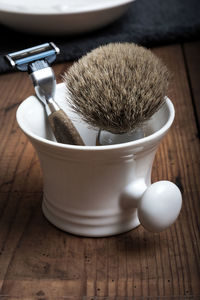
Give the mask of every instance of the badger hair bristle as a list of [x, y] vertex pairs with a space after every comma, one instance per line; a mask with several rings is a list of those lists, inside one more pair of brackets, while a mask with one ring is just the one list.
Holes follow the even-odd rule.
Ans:
[[69, 101], [73, 109], [89, 124], [102, 130], [106, 130], [112, 133], [124, 133], [132, 131], [150, 118], [160, 107], [164, 102], [169, 80], [169, 73], [165, 65], [150, 50], [132, 43], [113, 43], [100, 47], [92, 51], [74, 63], [67, 73], [65, 73], [64, 78], [70, 97]]

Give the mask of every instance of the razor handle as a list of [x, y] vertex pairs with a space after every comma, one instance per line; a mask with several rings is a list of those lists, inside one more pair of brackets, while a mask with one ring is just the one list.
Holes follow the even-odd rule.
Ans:
[[80, 145], [85, 145], [79, 133], [67, 115], [59, 106], [54, 100], [55, 91], [56, 87], [56, 82], [55, 75], [51, 67], [49, 67], [48, 63], [42, 60], [43, 61], [37, 61], [29, 65], [29, 75], [33, 83], [37, 97], [41, 100], [45, 107], [50, 125], [57, 141], [57, 142], [65, 144]]
[[[48, 115], [48, 120], [57, 142], [65, 144], [78, 145], [84, 146], [84, 143], [80, 135], [74, 126], [72, 122], [64, 111], [59, 107], [55, 101], [53, 102], [53, 106], [51, 100], [49, 102], [46, 108]], [[51, 113], [49, 113], [49, 110], [51, 110]], [[52, 106], [53, 108], [53, 110], [52, 111]]]
[[43, 44], [30, 48], [11, 53], [5, 56], [5, 57], [11, 66], [16, 69], [23, 72], [28, 72], [34, 86], [36, 94], [38, 98], [44, 105], [46, 110], [50, 125], [57, 141], [58, 142], [66, 144], [80, 145], [84, 145], [83, 141], [78, 132], [71, 121], [62, 109], [58, 105], [54, 100], [55, 91], [56, 87], [56, 81], [54, 73], [50, 65], [56, 58], [56, 55], [60, 53], [59, 49], [53, 42]]

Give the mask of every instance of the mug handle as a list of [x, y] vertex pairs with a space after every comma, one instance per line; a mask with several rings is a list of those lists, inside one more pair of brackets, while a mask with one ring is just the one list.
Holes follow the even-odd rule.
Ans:
[[138, 209], [138, 217], [143, 227], [149, 231], [154, 232], [160, 232], [166, 229], [174, 223], [178, 216], [180, 212], [182, 204], [182, 196], [180, 191], [178, 187], [173, 183], [165, 180], [156, 182], [149, 186], [145, 184], [144, 180], [140, 179], [127, 186], [123, 194], [123, 198], [125, 197], [131, 202], [134, 207]]

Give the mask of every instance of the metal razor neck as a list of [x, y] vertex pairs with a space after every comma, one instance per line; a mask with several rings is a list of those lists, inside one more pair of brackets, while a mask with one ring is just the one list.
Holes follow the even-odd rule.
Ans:
[[55, 75], [52, 69], [52, 68], [47, 65], [47, 67], [42, 68], [38, 69], [32, 66], [31, 69], [32, 67], [33, 72], [30, 73], [30, 77], [33, 83], [35, 90], [36, 94], [41, 101], [46, 105], [48, 103], [49, 99], [53, 99], [55, 94], [56, 84], [56, 80]]
[[53, 100], [55, 99], [50, 98], [45, 106], [46, 111], [47, 115], [48, 116], [49, 116], [54, 112], [61, 110], [61, 109], [58, 104]]
[[49, 65], [47, 61], [43, 59], [44, 60], [39, 60], [29, 63], [28, 68], [28, 73], [30, 74], [39, 70], [44, 69], [49, 67]]

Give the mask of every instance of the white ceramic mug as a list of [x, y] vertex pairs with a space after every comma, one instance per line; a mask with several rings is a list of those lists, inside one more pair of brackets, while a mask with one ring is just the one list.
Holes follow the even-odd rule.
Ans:
[[20, 127], [30, 140], [37, 152], [41, 165], [44, 183], [43, 210], [44, 214], [49, 221], [63, 230], [77, 235], [90, 236], [107, 236], [121, 233], [133, 229], [141, 223], [146, 229], [156, 232], [162, 231], [173, 223], [179, 215], [182, 201], [181, 193], [176, 185], [168, 181], [162, 181], [151, 184], [151, 170], [154, 158], [158, 145], [172, 124], [174, 117], [174, 108], [172, 102], [167, 98], [161, 109], [151, 118], [146, 127], [146, 136], [136, 140], [118, 144], [102, 146], [95, 146], [97, 132], [89, 127], [67, 107], [64, 84], [58, 84], [56, 94], [56, 100], [59, 104], [68, 114], [79, 131], [87, 146], [77, 146], [60, 144], [55, 142], [46, 119], [44, 108], [40, 102], [33, 96], [22, 102], [17, 111], [17, 120]]

